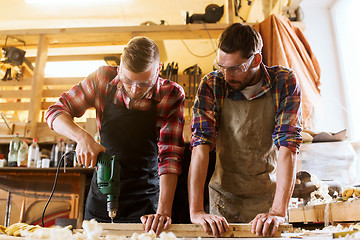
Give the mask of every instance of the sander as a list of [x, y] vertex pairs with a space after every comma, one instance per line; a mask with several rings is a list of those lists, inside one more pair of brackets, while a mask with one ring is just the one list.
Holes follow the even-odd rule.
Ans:
[[118, 199], [120, 191], [120, 164], [118, 159], [115, 155], [111, 156], [103, 152], [98, 153], [96, 169], [97, 175], [97, 182], [99, 191], [107, 197], [107, 208], [108, 214], [112, 222], [117, 213], [118, 209]]

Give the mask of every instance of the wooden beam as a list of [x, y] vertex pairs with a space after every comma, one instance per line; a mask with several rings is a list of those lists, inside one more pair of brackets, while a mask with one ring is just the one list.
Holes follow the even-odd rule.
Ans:
[[65, 28], [43, 29], [4, 30], [0, 31], [0, 41], [5, 41], [6, 36], [9, 35], [13, 36], [26, 42], [26, 45], [28, 49], [37, 47], [39, 36], [43, 36], [47, 38], [49, 43], [49, 47], [91, 46], [120, 45], [126, 44], [132, 37], [139, 36], [145, 36], [149, 37], [155, 41], [161, 40], [178, 39], [209, 39], [208, 30], [213, 39], [217, 38], [222, 31], [229, 24], [200, 24], [178, 25], [151, 25], [111, 27], [100, 27], [78, 28]]
[[[51, 78], [45, 78], [44, 83], [44, 85], [74, 85], [78, 83], [84, 79], [85, 77], [55, 77]], [[23, 78], [19, 80], [21, 81], [11, 80], [13, 81], [0, 81], [0, 87], [7, 86], [7, 87], [11, 86], [16, 87], [27, 86], [31, 86], [32, 84], [32, 78]]]
[[0, 111], [18, 111], [29, 110], [30, 103], [28, 102], [7, 102], [5, 103], [0, 103]]
[[[225, 0], [225, 13], [228, 13], [225, 20], [230, 23], [186, 24], [188, 25], [152, 25], [104, 27], [70, 28], [36, 29], [4, 30], [0, 30], [0, 41], [5, 42], [6, 36], [10, 35], [26, 42], [27, 49], [36, 48], [38, 44], [40, 36], [46, 37], [50, 48], [63, 47], [99, 46], [124, 45], [133, 37], [138, 36], [146, 36], [155, 41], [168, 40], [191, 39], [209, 39], [209, 33], [212, 39], [216, 39], [229, 24], [234, 22], [234, 7], [231, 0]], [[20, 42], [12, 46], [23, 48], [23, 46]], [[295, 25], [300, 24], [300, 28], [303, 26], [301, 22], [291, 22]], [[248, 25], [254, 25], [254, 23], [245, 23]]]
[[31, 90], [4, 90], [0, 91], [0, 98], [30, 98], [31, 94]]
[[22, 78], [18, 81], [14, 80], [8, 81], [0, 81], [0, 87], [5, 86], [28, 86], [32, 84], [32, 78]]
[[81, 81], [84, 80], [85, 77], [61, 77], [57, 78], [45, 78], [45, 85], [73, 85], [77, 84]]
[[[105, 56], [106, 57], [112, 56], [120, 58], [121, 53], [113, 54], [108, 54], [105, 53], [101, 54], [90, 54], [72, 55], [60, 55], [48, 56], [48, 60], [49, 62], [62, 61], [79, 61], [98, 60], [104, 60]], [[36, 58], [37, 57], [27, 57], [28, 60], [32, 62], [34, 62]], [[105, 66], [105, 61], [104, 64]]]
[[[208, 235], [203, 229], [201, 225], [191, 224], [173, 224], [165, 231], [169, 232], [173, 232], [178, 238], [195, 238], [199, 237], [210, 238], [214, 236]], [[134, 232], [139, 234], [144, 233], [144, 228], [143, 224], [109, 223], [99, 223], [108, 235], [115, 235], [122, 236], [120, 235], [131, 237]], [[245, 237], [256, 237], [256, 234], [251, 233], [251, 224], [229, 224], [229, 231], [225, 233], [224, 237], [240, 238]], [[279, 227], [275, 237], [280, 237], [282, 232], [286, 231], [289, 232], [293, 231], [292, 224], [281, 224]]]
[[[0, 92], [0, 98], [5, 98], [9, 99], [13, 98], [17, 99], [18, 98], [31, 98], [32, 96], [32, 90], [3, 90], [1, 91]], [[61, 94], [69, 90], [69, 88], [64, 88], [62, 89], [44, 89], [43, 91], [42, 98], [56, 98], [60, 97]]]
[[48, 39], [42, 35], [41, 35], [39, 39], [36, 62], [32, 84], [32, 92], [30, 100], [30, 107], [29, 111], [28, 120], [30, 124], [30, 137], [35, 139], [36, 135], [36, 130], [37, 124], [40, 119], [40, 115], [42, 96], [44, 80], [44, 72], [47, 60], [48, 44], [49, 46]]
[[234, 23], [234, 5], [233, 0], [225, 0], [225, 11], [224, 9], [225, 13], [226, 21], [229, 25], [230, 24]]

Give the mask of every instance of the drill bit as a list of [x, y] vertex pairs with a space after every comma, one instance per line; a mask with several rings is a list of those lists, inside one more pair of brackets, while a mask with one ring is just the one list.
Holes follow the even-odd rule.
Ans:
[[115, 216], [116, 216], [117, 212], [116, 210], [115, 210], [112, 210], [108, 211], [108, 214], [111, 219], [111, 223], [115, 222], [113, 221]]

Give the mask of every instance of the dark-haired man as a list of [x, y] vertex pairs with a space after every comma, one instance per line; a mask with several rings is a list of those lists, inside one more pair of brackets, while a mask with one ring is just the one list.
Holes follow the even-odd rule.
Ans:
[[[302, 139], [300, 133], [302, 129], [301, 106], [301, 91], [294, 72], [290, 69], [279, 66], [268, 67], [263, 64], [261, 52], [263, 43], [260, 35], [254, 28], [239, 23], [235, 23], [226, 28], [220, 36], [218, 44], [218, 53], [214, 63], [217, 70], [206, 75], [201, 81], [193, 108], [192, 133], [192, 157], [189, 172], [189, 198], [191, 222], [203, 225], [204, 230], [217, 236], [221, 236], [228, 228], [228, 222], [252, 222], [252, 232], [258, 235], [275, 234], [280, 224], [284, 223], [289, 201], [294, 187], [296, 154], [300, 146]], [[216, 163], [215, 170], [209, 184], [210, 204], [210, 214], [204, 212], [203, 195], [209, 159], [209, 151], [216, 148]], [[270, 224], [274, 226], [272, 232], [268, 233]]]

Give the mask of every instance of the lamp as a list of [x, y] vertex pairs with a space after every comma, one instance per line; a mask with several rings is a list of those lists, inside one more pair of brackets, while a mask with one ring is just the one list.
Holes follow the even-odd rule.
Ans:
[[3, 56], [5, 57], [3, 61], [5, 63], [10, 63], [11, 65], [18, 66], [23, 64], [25, 56], [26, 51], [17, 48], [15, 47], [4, 47], [2, 48], [3, 52]]
[[[25, 43], [24, 41], [14, 37], [10, 36], [6, 36], [5, 44], [2, 48], [2, 56], [0, 60], [1, 62], [9, 64], [15, 66], [19, 66], [23, 64], [24, 60], [27, 65], [29, 65], [29, 61], [26, 60], [28, 59], [25, 59], [25, 55], [26, 51], [17, 48], [12, 46], [11, 47], [7, 47], [7, 42], [9, 37], [14, 39], [16, 41], [22, 42], [25, 48]], [[4, 77], [1, 79], [4, 81], [8, 80], [12, 80], [11, 67], [7, 67]], [[15, 75], [16, 80], [20, 81], [19, 80], [22, 76], [23, 75], [21, 69], [19, 69]], [[31, 68], [32, 66], [30, 62]]]

